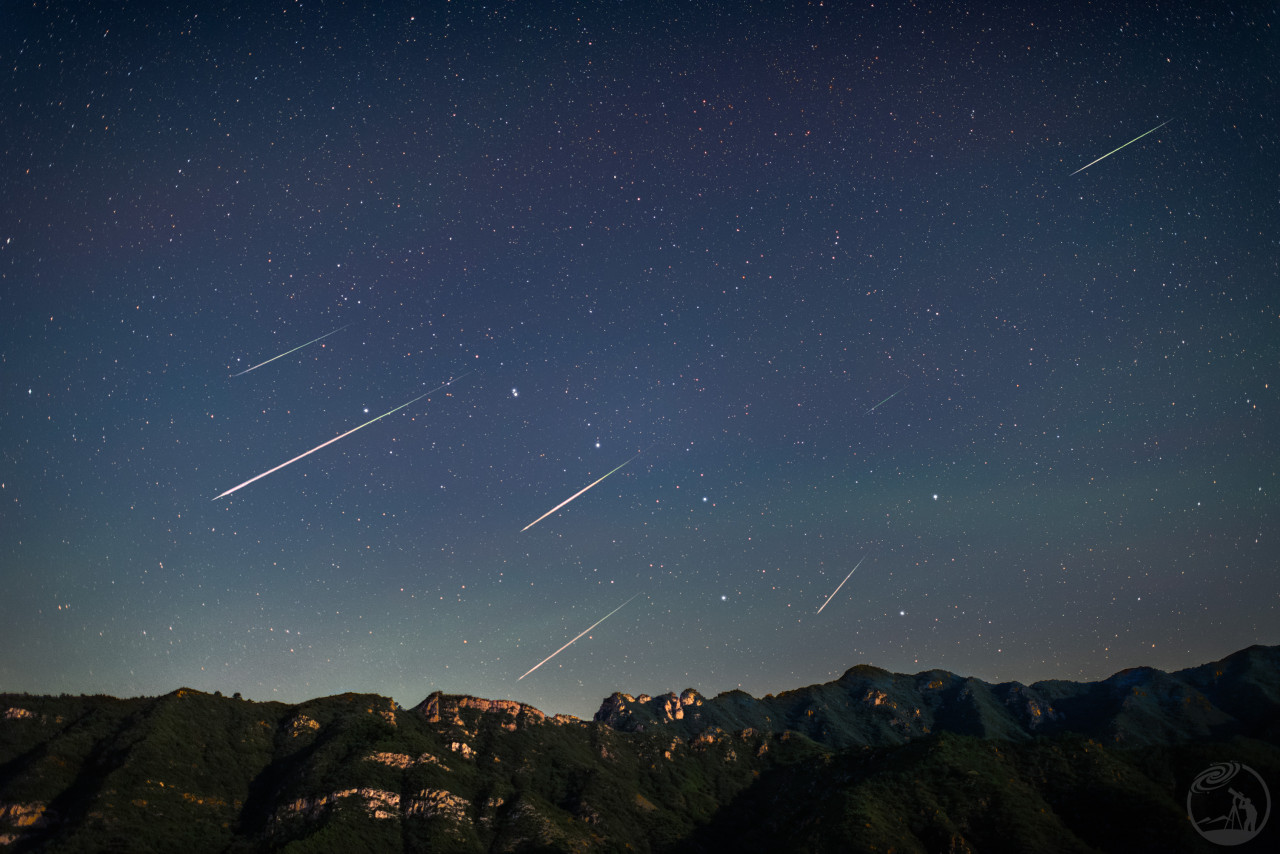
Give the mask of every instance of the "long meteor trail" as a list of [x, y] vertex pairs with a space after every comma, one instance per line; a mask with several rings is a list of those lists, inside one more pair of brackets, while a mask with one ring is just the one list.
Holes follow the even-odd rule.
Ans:
[[820, 607], [816, 613], [820, 614], [821, 612], [831, 600], [835, 596], [865, 559], [866, 555], [864, 555], [850, 572]]
[[231, 378], [237, 377], [252, 371], [269, 363], [304, 348], [344, 329], [349, 327], [350, 323], [328, 333], [325, 334], [265, 361], [257, 364], [241, 372], [231, 375]]
[[311, 449], [220, 494], [211, 500], [217, 500], [236, 492], [244, 487], [312, 454], [406, 407], [427, 396], [447, 387], [457, 380], [462, 378], [466, 372], [435, 389], [421, 395], [375, 418], [345, 432]]
[[902, 392], [906, 387], [904, 387], [895, 392], [888, 397], [873, 406], [863, 414], [870, 414], [870, 413]]
[[635, 459], [640, 454], [637, 454], [576, 493], [539, 517], [521, 530], [522, 533], [562, 508]]
[[1087, 164], [1071, 174], [1073, 176], [1117, 152], [1168, 124], [1172, 119], [1166, 121], [1102, 156]]
[[555, 651], [517, 679], [518, 682], [532, 673], [566, 649], [601, 623], [628, 604], [641, 594], [637, 593], [623, 603], [608, 614], [579, 634], [567, 643]]

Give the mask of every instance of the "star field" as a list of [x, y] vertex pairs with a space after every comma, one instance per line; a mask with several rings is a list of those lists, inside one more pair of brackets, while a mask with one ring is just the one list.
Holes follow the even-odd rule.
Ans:
[[[1186, 668], [1254, 643], [1280, 644], [1277, 525], [1280, 233], [1276, 10], [1133, 4], [1089, 12], [971, 4], [777, 4], [733, 12], [711, 4], [283, 4], [200, 8], [179, 3], [127, 8], [14, 7], [0, 37], [0, 688], [12, 691], [157, 695], [181, 687], [292, 701], [347, 691], [377, 692], [413, 705], [434, 690], [516, 700], [588, 718], [608, 693], [743, 689], [758, 695], [830, 679], [859, 662], [907, 673], [937, 667], [990, 680], [1095, 679], [1132, 665]], [[215, 501], [220, 494], [423, 394], [423, 398]], [[640, 595], [527, 678], [517, 677], [636, 593]], [[633, 456], [634, 460], [526, 531], [520, 529]], [[1072, 176], [1072, 171], [1166, 120], [1167, 125]]]

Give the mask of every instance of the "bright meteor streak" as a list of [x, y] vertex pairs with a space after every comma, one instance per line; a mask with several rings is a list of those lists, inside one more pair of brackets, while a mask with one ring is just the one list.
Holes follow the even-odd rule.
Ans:
[[620, 469], [636, 458], [638, 454], [617, 467], [582, 489], [547, 512], [523, 528], [521, 532], [525, 531], [571, 502]]
[[342, 327], [324, 335], [318, 337], [301, 345], [238, 373], [231, 375], [231, 378], [237, 377], [252, 371], [271, 362], [304, 348], [308, 346], [348, 327], [350, 323]]
[[1170, 119], [1120, 146], [1077, 170], [1070, 174], [1073, 176], [1117, 152], [1168, 124], [1173, 119]]
[[819, 609], [816, 614], [820, 614], [821, 612], [831, 600], [835, 596], [865, 559], [866, 555], [864, 555], [850, 572], [827, 599]]
[[240, 489], [318, 451], [408, 406], [417, 401], [446, 387], [467, 374], [465, 373], [434, 389], [421, 395], [375, 418], [345, 432], [311, 449], [220, 494], [211, 500], [216, 500], [232, 494]]
[[905, 389], [905, 385], [904, 387], [895, 392], [888, 397], [873, 406], [863, 414], [869, 414], [873, 411], [899, 394]]
[[608, 614], [579, 634], [536, 665], [517, 679], [518, 682], [536, 670], [573, 644], [579, 639], [591, 631], [619, 610], [620, 610], [641, 594], [637, 593], [623, 603]]

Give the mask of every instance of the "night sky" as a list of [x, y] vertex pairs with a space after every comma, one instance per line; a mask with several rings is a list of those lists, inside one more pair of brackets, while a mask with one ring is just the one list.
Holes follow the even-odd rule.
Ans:
[[[347, 691], [377, 692], [411, 706], [434, 690], [506, 698], [588, 718], [610, 692], [774, 692], [832, 679], [859, 662], [908, 673], [937, 667], [990, 680], [1099, 679], [1128, 666], [1188, 667], [1280, 636], [1280, 17], [1265, 4], [1060, 4], [803, 4], [525, 3], [288, 3], [219, 8], [178, 4], [5, 4], [0, 50], [0, 690], [138, 695], [189, 688], [292, 702]], [[367, 426], [222, 498], [214, 497], [363, 423]], [[623, 602], [621, 609], [531, 675], [517, 678]], [[591, 490], [523, 532], [540, 515], [625, 462]], [[1166, 121], [1166, 125], [1075, 174], [1071, 172]]]

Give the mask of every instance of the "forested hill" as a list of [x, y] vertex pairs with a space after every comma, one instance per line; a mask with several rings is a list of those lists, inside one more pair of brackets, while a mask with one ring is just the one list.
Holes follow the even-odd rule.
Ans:
[[[1170, 674], [1137, 668], [1096, 683], [1047, 682], [993, 685], [935, 670], [909, 676], [858, 666], [836, 681], [758, 699], [737, 692], [706, 699], [694, 691], [656, 697], [612, 695], [594, 722], [552, 715], [516, 702], [435, 693], [410, 710], [376, 695], [343, 694], [298, 704], [260, 703], [182, 689], [154, 698], [0, 695], [0, 852], [40, 851], [467, 851], [975, 851], [1213, 851], [1186, 818], [1188, 786], [1208, 766], [1228, 760], [1244, 763], [1280, 792], [1280, 647], [1252, 647], [1214, 663]], [[1278, 850], [1276, 822], [1239, 850]]]

